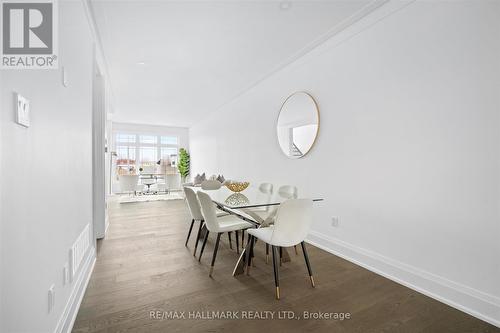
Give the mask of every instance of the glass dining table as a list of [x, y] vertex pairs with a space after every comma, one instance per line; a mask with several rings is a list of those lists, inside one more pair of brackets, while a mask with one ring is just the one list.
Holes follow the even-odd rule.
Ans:
[[[235, 216], [252, 224], [258, 228], [267, 226], [271, 223], [278, 206], [283, 202], [291, 198], [289, 196], [283, 195], [277, 192], [263, 192], [258, 187], [250, 186], [242, 192], [233, 192], [224, 186], [217, 190], [204, 190], [199, 186], [194, 185], [190, 186], [195, 192], [202, 191], [208, 194], [218, 209]], [[244, 273], [246, 246], [241, 252], [233, 271], [233, 276]], [[286, 249], [283, 249], [282, 260], [284, 262], [290, 261], [290, 257]], [[311, 200], [315, 202], [324, 200], [321, 198], [312, 198]]]

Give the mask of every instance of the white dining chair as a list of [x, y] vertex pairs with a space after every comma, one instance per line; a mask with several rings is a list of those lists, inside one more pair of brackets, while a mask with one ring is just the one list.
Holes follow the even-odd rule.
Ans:
[[239, 248], [238, 239], [238, 231], [254, 227], [251, 223], [246, 222], [232, 215], [228, 215], [223, 217], [217, 217], [215, 205], [209, 195], [203, 192], [199, 191], [197, 195], [201, 208], [205, 223], [206, 231], [203, 243], [198, 260], [200, 261], [210, 232], [216, 233], [217, 237], [211, 263], [211, 266], [209, 276], [212, 276], [213, 271], [219, 245], [221, 235], [226, 232], [229, 233], [235, 231], [236, 235], [236, 247]]
[[[278, 188], [278, 195], [283, 198], [290, 199], [294, 199], [298, 198], [298, 190], [296, 186], [290, 185], [284, 185]], [[277, 212], [277, 206], [266, 206], [264, 210], [265, 214], [262, 213], [263, 210], [256, 210], [257, 214], [262, 218], [267, 220], [271, 224]], [[273, 193], [273, 185], [268, 183], [264, 183], [259, 186], [259, 192], [263, 194], [268, 194], [268, 195]]]
[[272, 253], [276, 292], [276, 298], [280, 299], [279, 278], [278, 250], [284, 247], [289, 247], [301, 244], [312, 287], [315, 287], [314, 280], [304, 240], [308, 234], [312, 221], [312, 199], [289, 199], [281, 204], [278, 210], [275, 220], [274, 225], [256, 229], [249, 229], [247, 232], [249, 237], [246, 256], [247, 274], [249, 274], [253, 253], [253, 248], [255, 239], [259, 239], [272, 246]]
[[[298, 198], [298, 190], [296, 186], [290, 185], [284, 185], [278, 188], [278, 195], [283, 198], [290, 199], [294, 199]], [[270, 224], [274, 223], [275, 218], [277, 211], [277, 206], [272, 206], [268, 211], [265, 219], [267, 224]], [[270, 245], [266, 244], [266, 265], [269, 260], [269, 246]], [[295, 244], [294, 249], [296, 255], [298, 254], [297, 247]]]
[[[263, 207], [259, 207], [250, 209], [245, 209], [244, 211], [257, 220], [262, 221], [266, 220], [274, 210], [276, 208], [268, 206]], [[257, 196], [261, 197], [262, 196], [266, 196], [270, 197], [273, 192], [273, 183], [261, 183], [258, 188]], [[244, 232], [242, 232], [242, 247], [244, 247]]]
[[121, 192], [130, 193], [128, 194], [134, 193], [135, 195], [137, 188], [138, 181], [139, 179], [139, 175], [120, 175], [119, 178], [119, 183]]
[[157, 168], [156, 165], [144, 165], [142, 166], [141, 166], [143, 170], [139, 173], [144, 174], [152, 174], [156, 173]]
[[[204, 219], [201, 211], [201, 207], [197, 197], [195, 191], [189, 187], [183, 187], [184, 192], [186, 201], [189, 209], [190, 214], [192, 218], [186, 241], [184, 246], [187, 246], [194, 223], [198, 221], [199, 225], [195, 246], [193, 253], [193, 256], [196, 256], [196, 252], [202, 231], [204, 223]], [[228, 215], [228, 213], [220, 211], [216, 211], [216, 216], [220, 217]]]
[[273, 184], [271, 183], [261, 183], [259, 186], [259, 191], [263, 193], [270, 194], [273, 192]]
[[143, 178], [141, 181], [142, 185], [148, 186], [147, 187], [146, 193], [154, 193], [155, 191], [154, 185], [156, 184], [156, 179], [152, 178]]
[[220, 189], [222, 185], [219, 181], [215, 180], [206, 180], [201, 183], [201, 188], [204, 190], [216, 190]]
[[279, 196], [280, 196], [287, 199], [296, 199], [298, 196], [298, 190], [296, 186], [290, 185], [282, 185], [278, 190], [278, 192]]
[[204, 221], [203, 214], [202, 216], [201, 210], [196, 194], [192, 189], [188, 187], [183, 187], [187, 204], [192, 218], [191, 223], [188, 234], [186, 239], [185, 246], [187, 246], [194, 223], [197, 221], [199, 222], [199, 225], [197, 237], [193, 254], [193, 256], [196, 256], [196, 252], [198, 244], [201, 231]]

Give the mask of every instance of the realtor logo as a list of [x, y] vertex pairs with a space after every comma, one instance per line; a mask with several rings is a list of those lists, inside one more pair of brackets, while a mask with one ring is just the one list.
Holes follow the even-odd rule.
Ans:
[[2, 60], [1, 64], [3, 69], [40, 69], [57, 68], [58, 65], [56, 52], [57, 48], [57, 9], [56, 5], [53, 1], [25, 2], [4, 1], [2, 4]]

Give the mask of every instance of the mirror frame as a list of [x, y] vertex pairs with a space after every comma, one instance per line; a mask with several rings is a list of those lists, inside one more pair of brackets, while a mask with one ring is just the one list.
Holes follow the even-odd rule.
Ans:
[[279, 142], [279, 137], [278, 140], [278, 145], [281, 152], [288, 158], [293, 160], [302, 158], [309, 154], [311, 150], [313, 150], [319, 135], [321, 119], [320, 117], [320, 113], [318, 104], [316, 100], [311, 94], [306, 91], [295, 91], [286, 98], [282, 104], [279, 111], [276, 122], [276, 131], [277, 131], [279, 120], [279, 118], [283, 110], [283, 108], [289, 99], [298, 94], [304, 94], [308, 96], [313, 102], [315, 107], [318, 120], [318, 125], [316, 133], [313, 141], [309, 150], [301, 156], [295, 158], [287, 155], [283, 150]]

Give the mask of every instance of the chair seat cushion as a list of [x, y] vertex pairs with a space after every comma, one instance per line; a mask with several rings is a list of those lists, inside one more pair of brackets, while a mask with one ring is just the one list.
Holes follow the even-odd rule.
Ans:
[[253, 224], [244, 221], [239, 218], [236, 217], [231, 215], [227, 215], [227, 216], [220, 217], [218, 220], [219, 224], [219, 230], [216, 232], [227, 232], [239, 230], [243, 229], [252, 228]]
[[220, 210], [216, 210], [216, 216], [219, 217], [227, 216], [230, 214], [228, 213]]
[[251, 229], [247, 231], [250, 235], [254, 236], [259, 239], [265, 242], [266, 243], [273, 245], [279, 245], [277, 244], [271, 244], [271, 239], [273, 231], [273, 227], [272, 225], [268, 227], [264, 227], [256, 229]]
[[251, 235], [254, 236], [259, 239], [270, 245], [275, 246], [285, 247], [289, 247], [297, 245], [298, 243], [288, 241], [284, 241], [279, 243], [273, 242], [271, 242], [273, 231], [273, 229], [274, 225], [270, 225], [269, 227], [264, 227], [256, 229], [250, 229], [246, 232]]

